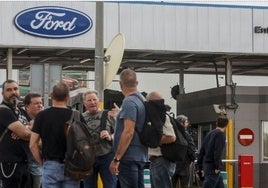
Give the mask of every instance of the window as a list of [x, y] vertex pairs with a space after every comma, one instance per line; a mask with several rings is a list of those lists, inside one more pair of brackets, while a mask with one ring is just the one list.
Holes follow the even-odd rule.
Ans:
[[262, 152], [263, 150], [262, 161], [264, 162], [268, 162], [268, 121], [263, 121], [262, 126], [263, 124], [262, 129]]

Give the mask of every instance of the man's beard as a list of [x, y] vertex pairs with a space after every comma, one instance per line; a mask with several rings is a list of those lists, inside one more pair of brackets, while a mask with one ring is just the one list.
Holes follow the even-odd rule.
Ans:
[[14, 109], [16, 108], [19, 102], [19, 101], [18, 97], [13, 95], [12, 97], [11, 97], [7, 100], [5, 100], [8, 105]]

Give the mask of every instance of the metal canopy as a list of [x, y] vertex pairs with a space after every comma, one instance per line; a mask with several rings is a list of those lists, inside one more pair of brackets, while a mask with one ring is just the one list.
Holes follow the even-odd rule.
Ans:
[[[185, 74], [225, 74], [226, 70], [225, 69], [226, 59], [229, 59], [232, 65], [232, 75], [249, 75], [268, 76], [268, 54], [244, 54], [222, 53], [206, 53], [167, 51], [126, 50], [126, 48], [119, 72], [120, 70], [126, 68], [133, 68], [136, 72], [157, 73], [175, 73], [179, 74], [181, 69], [183, 68]], [[25, 48], [13, 48], [13, 69], [29, 69], [31, 64], [42, 64], [46, 63], [53, 64], [61, 64], [64, 71], [65, 70], [73, 70], [94, 71], [95, 55], [95, 49], [69, 49]], [[7, 60], [8, 48], [0, 48], [0, 69], [7, 69]]]

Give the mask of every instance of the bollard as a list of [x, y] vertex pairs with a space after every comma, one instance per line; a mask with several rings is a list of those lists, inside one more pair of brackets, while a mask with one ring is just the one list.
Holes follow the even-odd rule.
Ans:
[[150, 175], [150, 170], [148, 169], [144, 169], [144, 187], [147, 188], [151, 188]]

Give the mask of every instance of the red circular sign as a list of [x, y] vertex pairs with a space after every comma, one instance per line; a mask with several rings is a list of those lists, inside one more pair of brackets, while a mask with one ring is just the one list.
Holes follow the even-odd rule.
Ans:
[[252, 130], [247, 128], [243, 128], [245, 129], [241, 129], [238, 134], [238, 140], [241, 145], [246, 146], [250, 145], [254, 140], [254, 134]]

